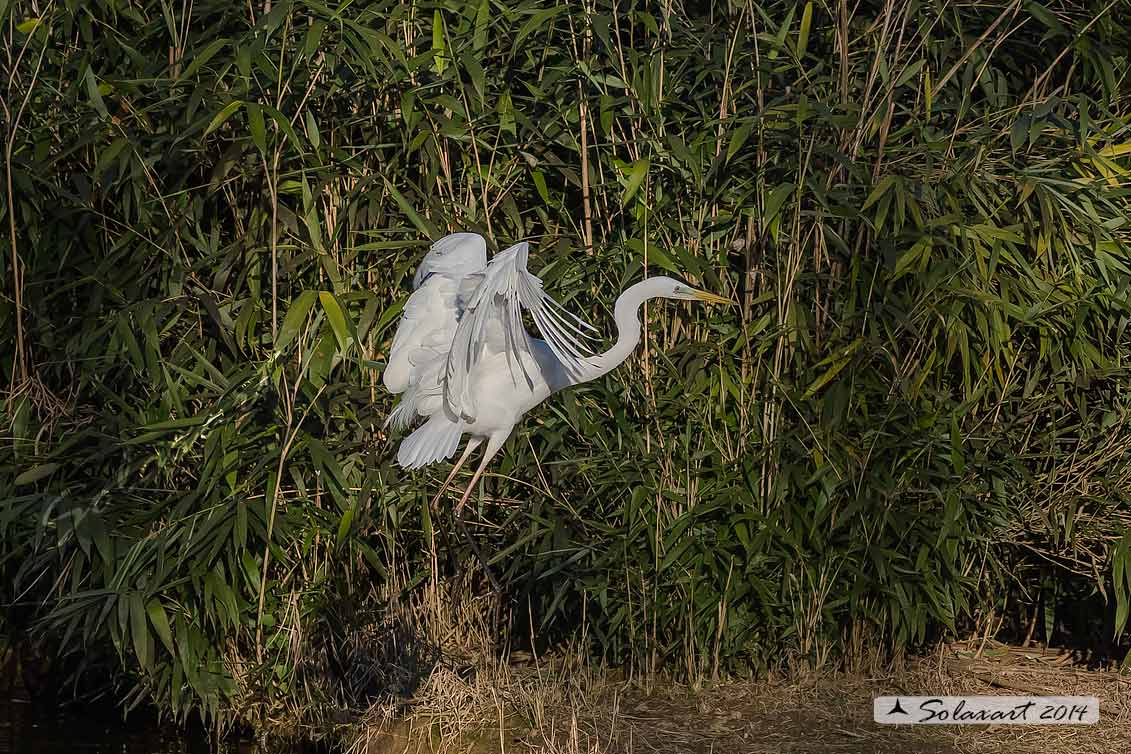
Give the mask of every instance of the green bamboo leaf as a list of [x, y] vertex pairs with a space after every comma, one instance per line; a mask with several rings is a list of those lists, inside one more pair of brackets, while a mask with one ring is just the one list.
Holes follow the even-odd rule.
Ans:
[[350, 506], [346, 510], [341, 519], [338, 528], [336, 541], [339, 546], [344, 542], [346, 537], [350, 530], [356, 511], [354, 506]]
[[229, 43], [229, 39], [216, 39], [211, 42], [193, 56], [191, 60], [177, 78], [177, 81], [185, 81], [189, 79], [205, 64], [222, 49]]
[[1124, 597], [1123, 604], [1125, 605], [1123, 613], [1123, 622], [1116, 621], [1117, 630], [1121, 631], [1126, 628], [1128, 621], [1128, 610], [1131, 605], [1131, 545], [1125, 550], [1123, 560], [1124, 586]]
[[351, 340], [356, 340], [356, 331], [346, 315], [339, 301], [333, 293], [326, 291], [320, 291], [319, 299], [336, 338], [340, 352], [345, 352]]
[[244, 104], [241, 100], [236, 100], [229, 103], [214, 115], [204, 132], [205, 137], [217, 129], [235, 112]]
[[337, 288], [340, 284], [340, 275], [331, 255], [326, 253], [323, 238], [320, 216], [320, 208], [318, 204], [312, 201], [303, 217], [303, 222], [307, 230], [312, 246], [331, 278], [332, 284]]
[[90, 66], [87, 66], [84, 72], [84, 79], [88, 96], [91, 102], [91, 104], [103, 119], [108, 119], [109, 115], [93, 70]]
[[141, 667], [146, 670], [150, 669], [152, 659], [149, 655], [150, 636], [147, 621], [147, 616], [141, 594], [137, 592], [131, 592], [128, 597], [128, 605], [130, 624], [130, 632], [136, 656]]
[[[249, 587], [254, 590], [258, 589], [261, 579], [261, 575], [258, 563], [249, 551], [245, 550], [241, 554], [240, 558]], [[270, 546], [270, 541], [267, 545]]]
[[1015, 154], [1018, 149], [1025, 145], [1029, 137], [1029, 128], [1031, 124], [1029, 116], [1025, 115], [1019, 115], [1013, 124], [1010, 131], [1010, 139], [1011, 149]]
[[534, 170], [532, 173], [532, 178], [540, 197], [546, 206], [550, 205], [551, 202], [544, 174], [541, 170]]
[[248, 517], [247, 503], [240, 501], [236, 507], [236, 521], [233, 530], [233, 542], [236, 547], [241, 550], [246, 547], [247, 541]]
[[513, 105], [510, 93], [505, 90], [499, 97], [496, 105], [499, 121], [499, 128], [514, 136], [516, 132], [516, 125]]
[[729, 163], [734, 156], [742, 147], [748, 139], [754, 124], [752, 120], [745, 120], [737, 127], [732, 135], [727, 149], [726, 160]]
[[647, 175], [650, 163], [647, 158], [643, 158], [634, 162], [631, 167], [621, 201], [621, 206], [625, 207], [628, 203], [637, 192]]
[[376, 324], [373, 326], [372, 331], [375, 336], [380, 336], [386, 327], [394, 321], [396, 317], [402, 313], [405, 301], [401, 300], [393, 304], [383, 311]]
[[921, 59], [907, 66], [896, 81], [894, 86], [897, 88], [905, 86], [913, 78], [918, 75], [925, 65], [925, 60]]
[[885, 194], [894, 184], [896, 179], [896, 175], [887, 175], [877, 183], [866, 199], [864, 203], [861, 207], [861, 211], [867, 209], [881, 199]]
[[[318, 19], [313, 21], [304, 38], [303, 47], [303, 57], [309, 60], [314, 57], [317, 52], [326, 27], [326, 23], [323, 19]], [[344, 6], [339, 6], [334, 15], [335, 18], [340, 18]]]
[[253, 102], [246, 102], [246, 111], [249, 128], [253, 142], [262, 155], [266, 155], [267, 149], [265, 123], [262, 110], [258, 104]]
[[805, 4], [800, 26], [797, 44], [797, 55], [798, 59], [803, 58], [806, 53], [812, 20], [813, 12], [813, 4], [811, 0]]
[[1057, 36], [1068, 36], [1068, 33], [1064, 27], [1048, 9], [1044, 4], [1036, 2], [1027, 2], [1025, 7], [1032, 16], [1038, 20]]
[[289, 0], [282, 0], [274, 3], [269, 13], [260, 16], [258, 23], [266, 32], [268, 36], [276, 30], [291, 13], [293, 3]]
[[489, 0], [480, 0], [477, 12], [475, 16], [475, 21], [473, 37], [473, 47], [477, 52], [482, 50], [486, 47], [490, 12], [489, 4]]
[[38, 465], [32, 467], [19, 474], [14, 481], [14, 485], [19, 486], [28, 485], [47, 477], [60, 467], [60, 464], [51, 462]]
[[480, 102], [483, 103], [486, 91], [486, 74], [475, 55], [470, 52], [466, 52], [460, 57], [463, 67], [471, 81]]
[[772, 190], [766, 200], [763, 214], [761, 218], [762, 226], [764, 230], [777, 216], [785, 202], [791, 196], [796, 186], [792, 183], [783, 183]]
[[336, 339], [329, 334], [317, 336], [304, 362], [306, 366], [306, 375], [311, 384], [319, 388], [324, 385], [333, 365], [334, 359], [338, 351]]
[[514, 40], [513, 45], [515, 49], [520, 49], [523, 43], [527, 37], [548, 24], [554, 17], [566, 9], [567, 5], [557, 5], [552, 7], [544, 9], [534, 12], [531, 17], [519, 30]]
[[415, 227], [423, 233], [430, 239], [437, 240], [441, 235], [429, 221], [419, 215], [397, 188], [387, 177], [385, 181], [386, 186], [391, 196]]
[[776, 60], [782, 48], [785, 47], [785, 41], [793, 19], [796, 10], [796, 6], [791, 4], [785, 18], [784, 18], [773, 38], [773, 42], [767, 54], [768, 60]]
[[304, 115], [304, 119], [306, 126], [306, 133], [311, 144], [316, 150], [320, 147], [321, 141], [320, 133], [316, 122], [312, 112], [307, 110]]
[[297, 133], [294, 129], [289, 120], [279, 111], [270, 105], [264, 104], [260, 104], [261, 110], [267, 114], [276, 124], [278, 128], [282, 131], [291, 145], [297, 150], [302, 150], [302, 144]]
[[891, 278], [893, 282], [897, 280], [910, 271], [914, 265], [921, 261], [925, 256], [929, 259], [931, 248], [931, 240], [928, 238], [923, 238], [918, 241], [906, 252], [901, 255], [898, 260]]
[[88, 511], [83, 518], [82, 524], [89, 537], [93, 541], [107, 573], [111, 573], [114, 560], [114, 552], [112, 543], [105, 525], [100, 515], [94, 511]]
[[175, 655], [175, 649], [173, 643], [171, 630], [167, 615], [163, 606], [160, 601], [156, 599], [151, 599], [146, 607], [146, 611], [153, 626], [162, 642], [171, 655]]
[[682, 269], [663, 248], [654, 243], [650, 243], [646, 249], [642, 238], [633, 238], [626, 241], [626, 246], [634, 252], [642, 264], [646, 261], [651, 265], [657, 265], [674, 274], [681, 275], [686, 274], [686, 270]]
[[447, 56], [444, 35], [443, 17], [440, 8], [434, 10], [432, 29], [432, 49], [434, 64], [434, 69], [438, 75], [442, 75], [445, 69]]
[[958, 422], [958, 416], [952, 416], [951, 421], [950, 433], [951, 453], [951, 462], [956, 474], [963, 475], [965, 468], [965, 457], [963, 451], [963, 439]]
[[922, 90], [924, 97], [924, 106], [925, 114], [928, 119], [931, 117], [933, 109], [933, 87], [931, 73], [928, 67], [924, 74], [924, 78], [922, 86]]
[[[234, 592], [224, 579], [216, 566], [213, 570], [209, 571], [205, 579], [206, 586], [210, 589], [216, 604], [223, 612], [218, 614], [222, 620], [227, 621], [228, 625], [234, 626], [239, 625], [239, 611], [236, 596]], [[258, 581], [253, 586], [254, 590], [258, 588]]]
[[832, 380], [852, 361], [852, 357], [848, 356], [837, 361], [827, 370], [810, 384], [803, 394], [802, 399], [807, 399], [815, 395], [818, 391]]
[[282, 353], [298, 334], [317, 296], [317, 291], [302, 291], [288, 309], [281, 327], [280, 327], [274, 349], [277, 354]]

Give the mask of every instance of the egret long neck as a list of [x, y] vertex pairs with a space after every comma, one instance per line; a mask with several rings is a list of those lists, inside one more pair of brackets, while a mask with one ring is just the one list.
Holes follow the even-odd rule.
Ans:
[[586, 382], [599, 378], [626, 361], [640, 342], [642, 332], [639, 317], [639, 309], [645, 301], [656, 296], [655, 283], [650, 279], [635, 284], [621, 293], [614, 305], [614, 319], [617, 329], [617, 340], [609, 350], [584, 360], [586, 368], [584, 373], [575, 383]]

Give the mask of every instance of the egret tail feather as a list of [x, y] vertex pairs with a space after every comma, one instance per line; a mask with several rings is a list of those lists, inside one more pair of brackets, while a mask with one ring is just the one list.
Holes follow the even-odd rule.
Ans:
[[408, 469], [413, 469], [450, 458], [456, 451], [465, 426], [462, 421], [454, 421], [441, 412], [432, 416], [404, 440], [399, 447], [397, 459], [399, 466]]
[[415, 414], [412, 404], [410, 402], [402, 400], [390, 413], [383, 424], [383, 429], [391, 429], [395, 432], [405, 429], [411, 424]]

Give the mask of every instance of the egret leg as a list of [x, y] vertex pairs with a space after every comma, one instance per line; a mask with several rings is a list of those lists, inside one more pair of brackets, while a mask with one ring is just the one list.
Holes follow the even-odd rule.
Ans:
[[430, 509], [435, 510], [441, 497], [448, 488], [459, 470], [466, 461], [474, 450], [483, 442], [477, 438], [471, 437], [468, 441], [462, 454], [454, 466], [439, 490], [430, 502]]
[[464, 506], [474, 490], [487, 465], [502, 446], [506, 438], [498, 439], [495, 435], [489, 438], [481, 461], [470, 482], [454, 511], [457, 518], [458, 519]]
[[500, 448], [509, 434], [509, 429], [506, 435], [489, 437], [482, 459], [469, 484], [454, 511], [454, 518], [457, 526], [473, 550], [494, 590], [502, 598], [504, 594], [502, 587], [493, 574], [481, 549], [475, 540], [468, 532], [463, 522], [462, 509], [474, 490], [487, 465]]

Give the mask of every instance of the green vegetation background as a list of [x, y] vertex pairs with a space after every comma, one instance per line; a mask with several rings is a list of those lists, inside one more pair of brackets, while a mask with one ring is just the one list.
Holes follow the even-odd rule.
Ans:
[[693, 676], [835, 662], [867, 648], [914, 649], [942, 637], [979, 634], [1112, 642], [1129, 617], [1131, 269], [1131, 2], [643, 2], [419, 2], [0, 0], [4, 162], [0, 362], [4, 377], [0, 463], [0, 624], [8, 640], [113, 676], [124, 698], [215, 720], [265, 720], [299, 695], [329, 704], [361, 706], [393, 681], [349, 676], [349, 669], [382, 661], [344, 638], [360, 624], [382, 627], [388, 599], [487, 594], [489, 586], [447, 510], [430, 517], [425, 505], [447, 467], [407, 475], [393, 465], [396, 441], [379, 430], [391, 403], [378, 378], [413, 269], [431, 241], [456, 228], [482, 232], [497, 249], [526, 238], [549, 291], [608, 330], [617, 292], [646, 274], [673, 274], [741, 300], [728, 312], [668, 303], [648, 307], [646, 346], [616, 374], [548, 401], [515, 433], [473, 509], [471, 528], [505, 593], [499, 642], [584, 640], [595, 658]]

